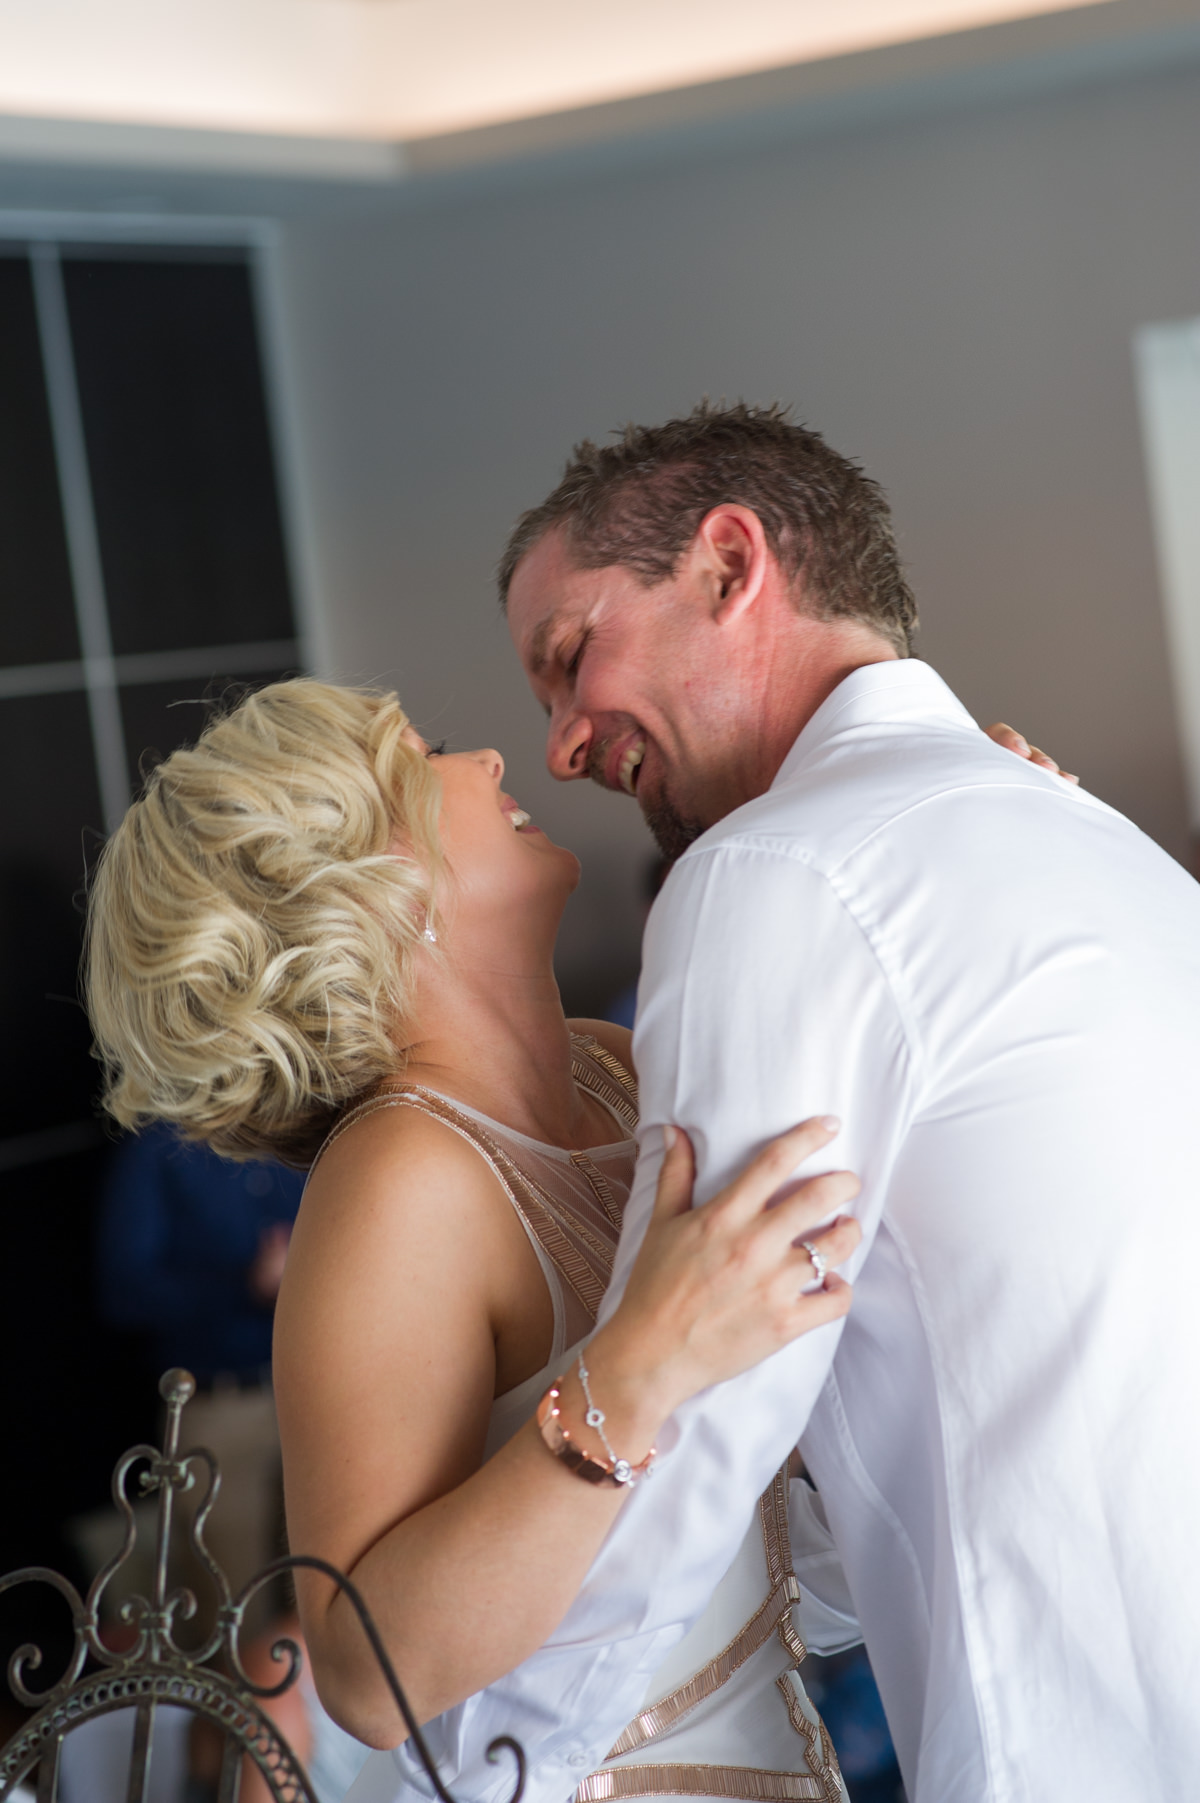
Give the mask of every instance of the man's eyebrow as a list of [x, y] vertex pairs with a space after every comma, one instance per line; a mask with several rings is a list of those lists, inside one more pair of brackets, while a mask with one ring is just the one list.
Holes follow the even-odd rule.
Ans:
[[531, 674], [537, 676], [543, 675], [550, 660], [549, 644], [554, 630], [553, 616], [547, 615], [537, 624], [531, 636], [528, 654], [528, 667]]

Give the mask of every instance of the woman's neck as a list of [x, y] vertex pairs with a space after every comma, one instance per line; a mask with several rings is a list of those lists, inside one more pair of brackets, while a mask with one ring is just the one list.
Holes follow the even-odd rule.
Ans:
[[418, 1001], [421, 1035], [408, 1049], [403, 1070], [404, 1079], [425, 1085], [533, 1138], [568, 1149], [583, 1149], [614, 1138], [614, 1125], [608, 1113], [577, 1087], [572, 1079], [570, 1035], [552, 970], [530, 975], [463, 972], [452, 967], [430, 971]]

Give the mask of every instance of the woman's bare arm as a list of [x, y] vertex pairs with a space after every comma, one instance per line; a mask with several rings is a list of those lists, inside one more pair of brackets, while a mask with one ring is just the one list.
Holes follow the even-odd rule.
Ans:
[[[399, 1108], [371, 1117], [329, 1150], [314, 1176], [298, 1220], [277, 1316], [275, 1364], [292, 1550], [319, 1554], [351, 1573], [365, 1595], [420, 1719], [427, 1719], [494, 1680], [534, 1651], [560, 1621], [623, 1501], [623, 1489], [584, 1484], [551, 1456], [532, 1422], [481, 1465], [492, 1397], [544, 1364], [550, 1342], [549, 1302], [543, 1277], [509, 1203], [479, 1155], [441, 1124]], [[613, 1444], [635, 1463], [648, 1450], [665, 1418], [686, 1396], [756, 1361], [806, 1329], [846, 1312], [846, 1286], [799, 1298], [809, 1261], [791, 1245], [857, 1190], [853, 1178], [836, 1173], [801, 1186], [769, 1212], [764, 1203], [790, 1169], [830, 1137], [815, 1124], [788, 1137], [769, 1164], [703, 1209], [689, 1210], [691, 1154], [683, 1137], [671, 1157], [629, 1300], [595, 1338], [588, 1358]], [[370, 1745], [395, 1746], [405, 1734], [354, 1617], [324, 1579], [300, 1574], [301, 1614], [318, 1688], [332, 1716]], [[858, 1230], [850, 1221], [828, 1230], [831, 1265], [849, 1256]], [[564, 1391], [564, 1411], [580, 1431], [582, 1409], [574, 1377]]]

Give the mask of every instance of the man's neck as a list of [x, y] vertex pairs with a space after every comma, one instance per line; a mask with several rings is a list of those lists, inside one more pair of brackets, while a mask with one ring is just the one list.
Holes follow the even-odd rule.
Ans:
[[875, 664], [897, 660], [897, 651], [876, 633], [856, 622], [800, 619], [796, 630], [769, 648], [757, 671], [752, 673], [745, 692], [760, 697], [728, 764], [729, 782], [721, 787], [719, 819], [769, 790], [799, 736], [830, 695], [857, 670]]
[[863, 637], [870, 642], [859, 646], [849, 645], [844, 647], [843, 654], [830, 660], [815, 676], [776, 768], [776, 773], [801, 733], [832, 694], [858, 670], [882, 663], [899, 661], [897, 652], [876, 634], [864, 632]]

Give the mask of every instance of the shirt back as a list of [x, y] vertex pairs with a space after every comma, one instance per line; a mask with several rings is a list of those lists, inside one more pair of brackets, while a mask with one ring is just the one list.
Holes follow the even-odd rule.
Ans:
[[[1200, 1765], [1194, 1525], [1200, 1518], [1200, 1461], [1192, 1431], [1200, 1402], [1200, 1343], [1193, 1289], [1200, 1262], [1200, 888], [1162, 851], [1104, 804], [990, 744], [925, 665], [874, 665], [844, 682], [805, 730], [768, 794], [731, 816], [688, 852], [656, 931], [670, 940], [651, 959], [637, 1052], [648, 1113], [696, 1123], [707, 1191], [724, 1182], [755, 1144], [807, 1114], [830, 1108], [848, 1123], [836, 1156], [862, 1173], [864, 1242], [853, 1307], [807, 1424], [802, 1449], [826, 1500], [913, 1798], [1149, 1798], [1183, 1794]], [[812, 1347], [796, 1349], [812, 1385]]]

